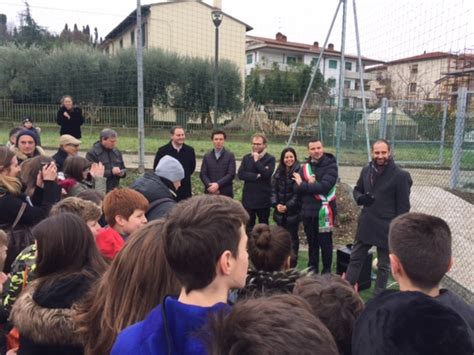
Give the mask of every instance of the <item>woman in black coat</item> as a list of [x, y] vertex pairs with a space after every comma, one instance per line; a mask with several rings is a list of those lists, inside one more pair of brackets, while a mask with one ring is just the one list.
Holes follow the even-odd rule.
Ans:
[[61, 101], [61, 106], [57, 114], [57, 124], [61, 126], [60, 135], [68, 134], [78, 139], [82, 138], [81, 137], [81, 126], [84, 122], [84, 118], [82, 114], [82, 110], [78, 107], [75, 107], [71, 96], [64, 96]]
[[290, 267], [296, 267], [299, 248], [299, 239], [298, 232], [300, 219], [299, 215], [301, 207], [301, 203], [296, 190], [296, 185], [292, 177], [294, 172], [298, 172], [300, 168], [295, 150], [290, 147], [286, 147], [281, 153], [279, 165], [272, 179], [272, 189], [271, 202], [274, 209], [274, 219], [277, 224], [285, 228], [292, 235], [292, 247], [294, 255], [291, 261]]

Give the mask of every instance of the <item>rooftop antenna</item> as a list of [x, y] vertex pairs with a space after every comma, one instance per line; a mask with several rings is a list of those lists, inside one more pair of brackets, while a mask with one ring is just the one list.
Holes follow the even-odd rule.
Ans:
[[[320, 63], [328, 44], [329, 38], [342, 3], [343, 7], [342, 30], [341, 45], [341, 57], [339, 81], [338, 93], [337, 112], [336, 137], [336, 159], [339, 166], [340, 156], [341, 115], [343, 107], [343, 97], [345, 73], [345, 51], [347, 3], [348, 0], [340, 0], [338, 4], [324, 43], [316, 63], [312, 69], [311, 78], [301, 105], [297, 115], [297, 117], [286, 146], [290, 145], [292, 141], [300, 120], [302, 112], [309, 96], [314, 79], [319, 68]], [[365, 130], [368, 160], [370, 163], [370, 145], [365, 96], [365, 92], [363, 80], [364, 69], [362, 65], [357, 17], [356, 4], [356, 0], [353, 0], [353, 5], [354, 21], [356, 37], [359, 73], [360, 88], [362, 100], [363, 115]]]

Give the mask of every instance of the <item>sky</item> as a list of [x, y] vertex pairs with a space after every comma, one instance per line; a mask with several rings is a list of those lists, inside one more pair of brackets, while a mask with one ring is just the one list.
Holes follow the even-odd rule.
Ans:
[[[433, 51], [453, 52], [470, 50], [474, 53], [474, 1], [470, 0], [356, 0], [361, 49], [364, 56], [382, 60], [392, 60]], [[248, 34], [258, 36], [274, 38], [277, 31], [287, 35], [288, 41], [310, 43], [318, 41], [321, 46], [326, 38], [339, 1], [331, 0], [222, 0], [222, 11], [254, 27]], [[53, 32], [59, 33], [67, 22], [71, 28], [76, 22], [79, 28], [88, 24], [91, 28], [98, 27], [100, 37], [104, 37], [131, 12], [136, 8], [136, 1], [126, 0], [85, 0], [79, 1], [29, 0], [33, 17], [39, 25]], [[18, 13], [24, 9], [24, 2], [19, 0], [0, 0], [0, 13], [7, 14], [9, 27], [19, 23]], [[357, 54], [352, 0], [347, 0], [346, 53]], [[336, 51], [341, 48], [341, 39], [343, 11], [341, 6], [333, 29], [330, 35], [329, 43], [334, 43]], [[142, 5], [160, 1], [142, 1]], [[203, 1], [212, 5], [212, 0]]]

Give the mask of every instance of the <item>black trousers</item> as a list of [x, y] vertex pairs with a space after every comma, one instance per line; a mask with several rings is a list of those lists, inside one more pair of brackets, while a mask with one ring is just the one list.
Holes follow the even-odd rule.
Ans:
[[255, 226], [257, 217], [258, 217], [258, 222], [261, 223], [269, 225], [270, 208], [256, 209], [249, 209], [245, 208], [247, 212], [249, 215], [249, 220], [246, 227], [247, 233], [248, 235], [252, 230], [254, 226]]
[[319, 251], [321, 248], [322, 262], [323, 266], [322, 273], [331, 273], [333, 245], [332, 236], [332, 232], [319, 233], [318, 221], [319, 222], [317, 217], [308, 217], [303, 219], [304, 228], [308, 243], [308, 267], [318, 274], [319, 270]]
[[277, 224], [280, 226], [284, 228], [290, 233], [292, 241], [292, 248], [293, 254], [291, 258], [290, 265], [291, 268], [295, 268], [297, 265], [299, 249], [299, 246], [300, 242], [298, 233], [299, 229], [299, 221], [298, 223], [290, 224], [285, 223], [281, 224]]
[[[356, 241], [351, 252], [350, 261], [346, 273], [346, 280], [353, 285], [355, 285], [359, 278], [361, 271], [369, 250], [373, 245], [365, 244], [359, 241]], [[377, 247], [377, 256], [378, 260], [377, 267], [378, 268], [374, 291], [374, 295], [377, 295], [386, 289], [391, 269], [388, 249]]]

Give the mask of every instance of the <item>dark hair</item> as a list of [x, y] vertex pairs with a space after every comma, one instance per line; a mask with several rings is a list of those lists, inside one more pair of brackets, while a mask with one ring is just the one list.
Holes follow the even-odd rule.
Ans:
[[391, 146], [389, 142], [387, 141], [389, 140], [383, 139], [378, 139], [374, 142], [373, 142], [372, 146], [372, 150], [373, 150], [375, 145], [381, 143], [383, 143], [387, 145], [388, 149], [388, 151], [391, 151]]
[[309, 144], [312, 143], [321, 142], [322, 145], [322, 140], [320, 138], [314, 137], [312, 137], [307, 141], [307, 145], [309, 148]]
[[211, 139], [213, 139], [215, 135], [223, 135], [225, 140], [227, 137], [225, 131], [220, 129], [218, 129], [213, 131], [212, 131], [211, 135]]
[[351, 345], [351, 338], [355, 322], [364, 309], [364, 303], [348, 282], [344, 280], [339, 276], [328, 274], [323, 275], [312, 275], [298, 279], [293, 290], [293, 294], [304, 298], [310, 305], [315, 316], [319, 318], [332, 334], [335, 340], [341, 354], [350, 353]]
[[295, 150], [291, 147], [287, 147], [283, 149], [280, 155], [280, 159], [279, 164], [277, 170], [281, 172], [285, 171], [286, 167], [284, 163], [284, 158], [287, 152], [288, 152], [292, 153], [295, 159], [295, 165], [298, 161], [297, 158], [297, 154]]
[[112, 138], [116, 138], [118, 135], [116, 131], [112, 129], [108, 128], [104, 128], [100, 133], [100, 137], [99, 135], [100, 141], [105, 140]]
[[180, 284], [171, 270], [164, 255], [162, 234], [163, 230], [164, 220], [156, 220], [139, 229], [129, 237], [124, 247], [116, 256], [108, 269], [79, 306], [77, 320], [79, 331], [85, 342], [86, 354], [109, 354], [116, 337], [121, 330], [144, 319], [154, 307], [161, 303], [167, 294], [177, 295], [180, 290]]
[[204, 195], [190, 198], [179, 203], [169, 214], [165, 226], [165, 252], [168, 262], [188, 294], [191, 290], [202, 289], [209, 285], [216, 276], [216, 264], [224, 251], [229, 250], [233, 256], [237, 256], [241, 233], [241, 227], [247, 223], [248, 215], [240, 203], [228, 197], [222, 196]]
[[291, 241], [291, 236], [287, 230], [279, 226], [269, 226], [266, 224], [256, 224], [250, 234], [248, 244], [249, 254], [249, 258], [256, 270], [268, 271], [269, 272], [278, 271], [282, 270], [285, 262], [292, 254]]
[[24, 129], [20, 127], [16, 127], [12, 128], [9, 132], [9, 139], [12, 136], [17, 136], [18, 133]]
[[57, 215], [48, 217], [39, 223], [33, 228], [32, 233], [37, 243], [36, 274], [40, 280], [40, 286], [47, 284], [49, 285], [59, 278], [65, 278], [75, 274], [85, 274], [93, 278], [97, 277], [105, 271], [106, 265], [104, 258], [100, 255], [91, 232], [86, 223], [79, 216], [66, 212]]
[[26, 186], [26, 194], [31, 197], [35, 191], [37, 180], [38, 172], [42, 171], [43, 164], [44, 165], [50, 164], [53, 160], [51, 157], [39, 155], [25, 160], [21, 165], [20, 179]]
[[406, 213], [397, 217], [391, 222], [389, 230], [389, 248], [391, 253], [397, 256], [411, 282], [415, 285], [423, 289], [431, 289], [437, 286], [448, 269], [452, 254], [451, 246], [452, 242], [451, 232], [449, 227], [445, 221], [440, 218], [420, 213]]
[[104, 199], [103, 204], [104, 215], [106, 220], [110, 227], [115, 226], [116, 222], [115, 217], [119, 215], [128, 220], [135, 210], [140, 210], [144, 212], [148, 211], [149, 202], [141, 193], [129, 188], [118, 188], [107, 193]]
[[228, 314], [220, 312], [212, 316], [208, 326], [205, 330], [209, 335], [202, 335], [207, 348], [208, 354], [213, 355], [227, 354], [232, 355], [244, 354], [249, 355], [281, 353], [279, 354], [305, 354], [334, 355], [338, 354], [336, 345], [329, 331], [318, 318], [313, 315], [309, 306], [303, 299], [292, 295], [277, 295], [265, 298], [248, 299], [237, 303]]
[[84, 157], [76, 156], [68, 156], [65, 160], [63, 168], [64, 174], [67, 178], [72, 178], [80, 182], [84, 180], [83, 172], [87, 169], [91, 167], [91, 162]]
[[173, 135], [174, 135], [176, 129], [182, 129], [184, 132], [184, 128], [181, 126], [173, 126], [170, 130], [170, 134]]
[[103, 200], [105, 195], [101, 192], [98, 191], [94, 189], [87, 189], [78, 193], [76, 197], [86, 200], [94, 202], [95, 204], [100, 206]]

